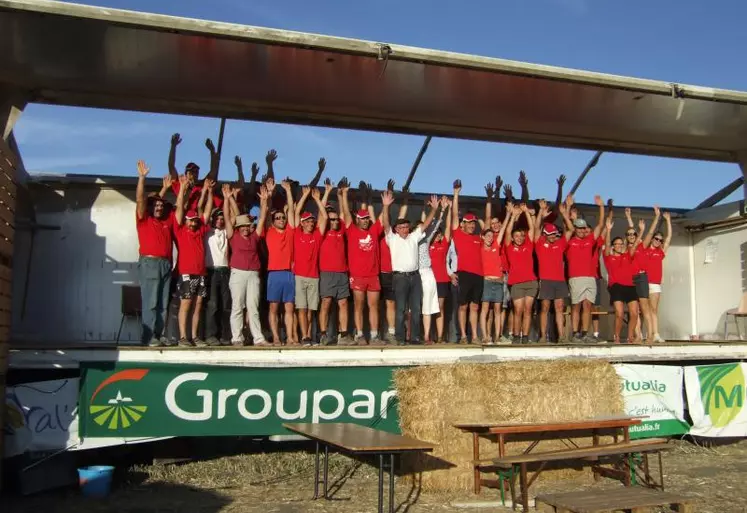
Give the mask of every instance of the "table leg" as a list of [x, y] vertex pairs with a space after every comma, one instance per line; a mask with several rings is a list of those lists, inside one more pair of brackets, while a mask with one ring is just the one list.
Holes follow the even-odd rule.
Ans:
[[[592, 442], [595, 447], [599, 445], [599, 434], [597, 429], [593, 429], [592, 432]], [[592, 466], [593, 472], [593, 476], [595, 481], [599, 481], [600, 480], [600, 476], [597, 470], [599, 465], [597, 464], [593, 464]]]
[[521, 463], [520, 468], [520, 479], [521, 497], [523, 509], [523, 513], [528, 513], [529, 511], [528, 499], [527, 474], [527, 467], [526, 463]]
[[394, 469], [395, 457], [394, 453], [390, 454], [389, 471], [390, 472], [389, 479], [389, 513], [394, 513]]
[[379, 468], [378, 491], [378, 506], [377, 510], [379, 513], [383, 513], [383, 492], [384, 470], [384, 455], [379, 453]]
[[[645, 482], [647, 486], [652, 487], [652, 479], [650, 473], [649, 462], [648, 457], [648, 453], [644, 453], [642, 454], [643, 458], [643, 461], [645, 477]], [[654, 489], [657, 486], [653, 486]]]
[[505, 434], [501, 433], [498, 435], [499, 451], [499, 457], [502, 457], [501, 458], [505, 456], [505, 440], [504, 435]]
[[664, 491], [664, 477], [663, 470], [662, 455], [662, 451], [658, 451], [658, 457], [660, 476], [660, 486], [662, 491]]
[[630, 442], [629, 427], [627, 426], [626, 425], [623, 429], [624, 442], [627, 443], [629, 443]]
[[479, 449], [479, 437], [477, 433], [473, 433], [473, 458], [475, 462], [473, 465], [474, 469], [474, 493], [479, 494], [481, 490], [480, 475], [479, 463], [478, 462], [480, 458]]
[[314, 494], [313, 499], [318, 499], [319, 478], [320, 466], [319, 457], [320, 459], [320, 445], [318, 441], [316, 442], [315, 461], [315, 475]]
[[328, 466], [329, 450], [329, 446], [325, 445], [324, 456], [323, 483], [323, 493], [324, 493], [323, 497], [328, 500]]
[[625, 474], [624, 477], [624, 485], [629, 488], [632, 484], [631, 481], [631, 473], [633, 469], [632, 462], [632, 453], [629, 453], [624, 456], [624, 466], [623, 464]]

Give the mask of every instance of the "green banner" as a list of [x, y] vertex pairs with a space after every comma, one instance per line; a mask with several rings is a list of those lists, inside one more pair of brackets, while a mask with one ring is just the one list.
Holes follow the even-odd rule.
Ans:
[[79, 405], [81, 437], [120, 437], [255, 435], [289, 434], [281, 425], [286, 422], [351, 422], [399, 433], [396, 395], [392, 382], [393, 367], [238, 368], [230, 367], [144, 363], [140, 364], [86, 364], [83, 368]]

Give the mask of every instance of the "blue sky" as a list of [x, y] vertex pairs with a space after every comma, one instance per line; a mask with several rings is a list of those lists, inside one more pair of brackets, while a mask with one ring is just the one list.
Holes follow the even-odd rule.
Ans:
[[[681, 2], [586, 0], [477, 0], [449, 3], [438, 0], [380, 0], [376, 2], [317, 0], [227, 0], [197, 1], [98, 0], [87, 4], [365, 39], [690, 84], [747, 91], [747, 69], [744, 65], [747, 32], [740, 26], [747, 17], [747, 2], [687, 0]], [[165, 174], [170, 135], [180, 131], [183, 139], [177, 161], [180, 168], [192, 159], [207, 169], [206, 137], [217, 139], [219, 119], [33, 105], [27, 107], [15, 130], [27, 169], [34, 171], [134, 176], [136, 159], [146, 159], [155, 175]], [[402, 184], [422, 142], [422, 137], [242, 121], [227, 121], [220, 178], [234, 179], [233, 155], [241, 155], [247, 169], [252, 160], [262, 163], [266, 149], [275, 148], [279, 151], [278, 172], [305, 180], [313, 174], [319, 156], [328, 158], [328, 175], [336, 179], [345, 174], [355, 182], [366, 177], [380, 188], [390, 176]], [[568, 176], [567, 190], [591, 157], [593, 152], [444, 139], [433, 140], [411, 188], [417, 191], [448, 192], [455, 176], [464, 178], [466, 194], [481, 194], [483, 185], [499, 173], [517, 189], [516, 178], [521, 168], [528, 173], [532, 197], [555, 196], [555, 178], [562, 172]], [[606, 153], [577, 192], [577, 201], [591, 202], [594, 194], [613, 195], [617, 204], [692, 207], [741, 174], [736, 165]], [[741, 188], [730, 199], [739, 199]]]

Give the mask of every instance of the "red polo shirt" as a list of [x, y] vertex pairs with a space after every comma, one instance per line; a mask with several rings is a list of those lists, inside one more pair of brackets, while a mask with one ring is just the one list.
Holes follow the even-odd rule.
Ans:
[[604, 255], [604, 261], [608, 274], [608, 283], [610, 286], [617, 284], [627, 286], [633, 286], [634, 264], [633, 259], [627, 251], [622, 254]]
[[483, 276], [481, 249], [483, 243], [479, 234], [469, 235], [459, 228], [452, 231], [452, 236], [457, 253], [457, 271], [461, 271]]
[[268, 252], [268, 271], [281, 271], [285, 270], [289, 271], [292, 269], [294, 240], [294, 228], [287, 224], [286, 227], [282, 232], [273, 226], [269, 226], [262, 234], [266, 241]]
[[534, 261], [533, 254], [534, 244], [530, 241], [529, 237], [526, 237], [524, 243], [520, 246], [513, 243], [506, 245], [504, 250], [509, 263], [508, 284], [512, 285], [525, 282], [533, 281], [537, 279], [534, 270]]
[[429, 248], [429, 252], [431, 260], [431, 266], [437, 283], [446, 283], [450, 281], [447, 269], [447, 258], [449, 246], [450, 243], [444, 237], [439, 241], [433, 240]]
[[305, 233], [301, 228], [295, 229], [293, 256], [294, 254], [293, 267], [293, 271], [295, 275], [309, 278], [319, 278], [319, 255], [321, 243], [323, 238], [317, 227], [310, 233]]
[[596, 243], [593, 233], [583, 238], [572, 236], [568, 242], [566, 253], [568, 264], [568, 274], [569, 278], [582, 277], [596, 277], [594, 262], [594, 258]]
[[175, 233], [178, 243], [177, 269], [179, 274], [184, 275], [206, 275], [205, 252], [204, 236], [209, 230], [208, 226], [201, 224], [198, 229], [194, 230], [189, 229], [186, 224], [180, 226], [175, 224]]
[[494, 240], [490, 247], [486, 247], [483, 241], [481, 248], [482, 269], [485, 277], [486, 276], [502, 278], [504, 272], [503, 257], [501, 249], [503, 245]]
[[391, 273], [393, 272], [391, 256], [391, 252], [389, 247], [386, 241], [386, 237], [382, 237], [379, 242], [380, 260], [380, 273]]
[[660, 248], [648, 247], [648, 257], [647, 268], [649, 283], [659, 285], [662, 283], [663, 273], [663, 260], [665, 257], [664, 251]]
[[[186, 200], [186, 205], [185, 210], [197, 210], [202, 190], [202, 185], [194, 185], [191, 189]], [[222, 208], [223, 202], [223, 198], [214, 192], [213, 201], [213, 208]], [[171, 187], [175, 195], [178, 196], [180, 191], [181, 185], [179, 181], [174, 180]]]
[[647, 271], [648, 267], [648, 259], [649, 261], [648, 249], [641, 244], [636, 247], [633, 257], [633, 272], [636, 274]]
[[322, 272], [347, 272], [348, 268], [346, 259], [345, 242], [346, 229], [343, 223], [339, 222], [341, 226], [340, 230], [334, 230], [328, 229], [324, 234], [320, 249], [320, 254], [319, 267]]
[[349, 271], [350, 277], [371, 277], [378, 276], [380, 272], [380, 249], [379, 241], [382, 235], [383, 229], [382, 224], [378, 221], [367, 230], [363, 230], [354, 223], [347, 228], [347, 242]]
[[535, 251], [538, 260], [539, 268], [539, 277], [541, 280], [560, 281], [565, 281], [565, 270], [564, 255], [567, 245], [567, 240], [562, 236], [559, 237], [551, 244], [543, 234], [536, 242]]
[[238, 229], [236, 229], [229, 243], [231, 251], [230, 262], [230, 268], [247, 271], [260, 271], [261, 267], [259, 255], [259, 243], [260, 239], [256, 232], [252, 232], [248, 238], [245, 238], [240, 234]]
[[172, 247], [173, 239], [173, 230], [176, 224], [173, 212], [161, 220], [155, 218], [146, 212], [144, 217], [141, 219], [136, 216], [136, 226], [139, 244], [139, 254], [142, 256], [149, 256], [161, 258], [172, 259], [173, 251]]

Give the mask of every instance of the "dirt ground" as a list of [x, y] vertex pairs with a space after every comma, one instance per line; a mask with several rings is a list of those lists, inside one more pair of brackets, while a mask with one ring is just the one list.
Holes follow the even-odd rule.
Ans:
[[[2, 513], [100, 513], [113, 511], [128, 513], [225, 513], [344, 513], [377, 511], [376, 469], [336, 454], [330, 458], [330, 476], [332, 500], [310, 500], [313, 493], [313, 456], [305, 453], [276, 453], [233, 456], [193, 463], [134, 467], [121, 473], [109, 498], [98, 500], [83, 498], [76, 489], [28, 497], [3, 497]], [[736, 443], [707, 448], [679, 440], [674, 450], [664, 454], [665, 484], [668, 492], [687, 494], [696, 499], [695, 511], [703, 513], [747, 513], [747, 488], [743, 484], [747, 476], [747, 440]], [[398, 513], [419, 513], [481, 511], [511, 511], [496, 505], [499, 498], [496, 490], [484, 490], [480, 497], [468, 492], [453, 494], [419, 491], [411, 486], [407, 478], [397, 477], [395, 502]], [[617, 482], [604, 479], [596, 484], [587, 476], [574, 481], [538, 483], [531, 489], [530, 496], [542, 491], [568, 491], [621, 486]], [[492, 507], [477, 507], [481, 503], [492, 502]]]

